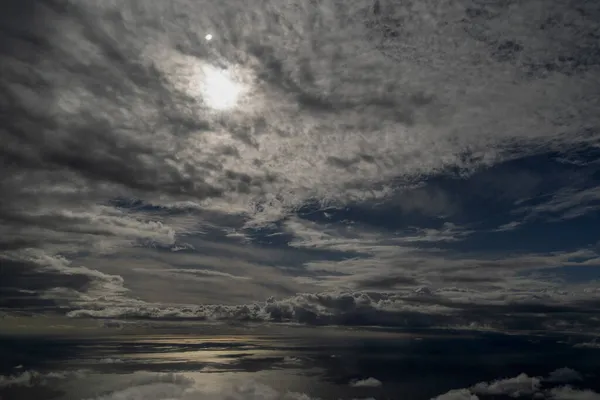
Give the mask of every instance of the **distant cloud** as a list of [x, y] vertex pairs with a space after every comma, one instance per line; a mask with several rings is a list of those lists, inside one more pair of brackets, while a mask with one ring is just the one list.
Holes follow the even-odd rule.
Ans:
[[534, 377], [530, 377], [524, 373], [513, 378], [501, 379], [491, 382], [480, 382], [469, 389], [474, 393], [480, 395], [507, 395], [515, 398], [526, 395], [531, 395], [538, 391], [541, 386], [541, 382], [540, 378]]
[[287, 356], [282, 360], [283, 365], [284, 364], [289, 365], [295, 365], [293, 366], [301, 365], [304, 363], [303, 359], [297, 357]]
[[[431, 292], [427, 294], [411, 291], [388, 293], [358, 291], [354, 292], [337, 292], [305, 293], [279, 299], [270, 298], [265, 301], [234, 305], [215, 304], [191, 305], [152, 303], [136, 300], [130, 300], [126, 297], [112, 298], [107, 301], [99, 298], [92, 302], [73, 300], [80, 305], [67, 312], [68, 317], [77, 318], [124, 319], [189, 320], [300, 323], [310, 325], [382, 326], [412, 328], [437, 328], [485, 330], [524, 332], [544, 330], [559, 332], [587, 325], [589, 330], [600, 329], [598, 324], [576, 313], [563, 317], [563, 310], [570, 310], [569, 307], [532, 302], [530, 297], [525, 297], [522, 302], [514, 301], [509, 302], [495, 300], [484, 306], [454, 300], [446, 296], [444, 292]], [[482, 386], [480, 390], [495, 390], [495, 386], [506, 384], [502, 382]], [[517, 377], [514, 385], [519, 385], [522, 380], [526, 381], [529, 377]], [[533, 317], [531, 312], [548, 314]], [[561, 315], [561, 319], [554, 318], [554, 314]], [[470, 293], [458, 293], [464, 296]]]
[[372, 387], [372, 388], [376, 387], [380, 387], [382, 386], [382, 382], [372, 377], [371, 377], [364, 379], [351, 382], [350, 385], [352, 387]]
[[554, 388], [549, 391], [548, 398], [552, 400], [600, 400], [600, 393], [590, 390], [586, 390], [576, 389], [572, 387], [568, 386], [561, 386], [563, 387]]
[[433, 400], [477, 400], [479, 399], [477, 395], [472, 393], [469, 389], [454, 389], [456, 390], [451, 390], [446, 393], [439, 395], [431, 399]]
[[594, 341], [590, 342], [584, 342], [575, 344], [573, 347], [578, 348], [589, 348], [600, 349], [600, 343], [596, 342], [597, 341]]
[[0, 388], [6, 387], [17, 386], [45, 385], [50, 383], [55, 380], [83, 378], [88, 371], [84, 370], [64, 371], [44, 372], [40, 372], [33, 370], [28, 370], [15, 375], [6, 376], [0, 375]]
[[124, 360], [117, 358], [103, 358], [96, 361], [100, 364], [120, 364], [124, 363]]
[[572, 369], [567, 367], [563, 367], [552, 372], [544, 381], [550, 382], [561, 383], [567, 383], [575, 381], [579, 381], [583, 380], [582, 375], [578, 372]]

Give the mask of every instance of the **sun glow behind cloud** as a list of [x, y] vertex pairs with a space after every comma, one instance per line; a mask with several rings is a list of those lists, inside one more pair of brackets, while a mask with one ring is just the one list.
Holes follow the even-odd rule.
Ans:
[[241, 86], [234, 80], [230, 71], [224, 69], [220, 69], [206, 64], [203, 68], [203, 76], [202, 89], [204, 100], [209, 107], [218, 110], [224, 110], [229, 109], [236, 105], [241, 93]]
[[146, 54], [165, 76], [175, 89], [184, 93], [197, 103], [216, 111], [226, 111], [240, 105], [243, 95], [252, 90], [252, 79], [247, 70], [224, 60], [220, 60], [219, 65], [212, 64], [201, 58], [162, 48], [150, 48]]

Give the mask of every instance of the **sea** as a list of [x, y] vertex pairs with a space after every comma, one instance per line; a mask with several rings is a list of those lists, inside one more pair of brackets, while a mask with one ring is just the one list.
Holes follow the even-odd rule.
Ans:
[[[0, 399], [42, 400], [49, 399], [71, 400], [196, 399], [303, 399], [399, 399], [408, 400], [443, 399], [461, 389], [472, 387], [479, 382], [492, 382], [520, 376], [543, 377], [560, 368], [577, 371], [578, 377], [569, 387], [590, 391], [600, 391], [600, 348], [582, 338], [570, 336], [512, 335], [503, 333], [437, 330], [410, 331], [377, 329], [315, 328], [291, 328], [274, 332], [252, 330], [227, 333], [227, 329], [176, 333], [78, 335], [74, 334], [0, 336]], [[520, 392], [497, 393], [495, 397], [490, 391], [493, 398], [521, 398]], [[541, 379], [541, 390], [547, 385], [568, 384]], [[534, 394], [526, 390], [528, 399]]]

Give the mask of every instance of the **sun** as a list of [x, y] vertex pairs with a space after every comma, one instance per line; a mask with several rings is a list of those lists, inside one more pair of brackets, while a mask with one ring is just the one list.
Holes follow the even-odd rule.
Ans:
[[232, 108], [237, 104], [241, 91], [241, 85], [234, 80], [229, 70], [222, 69], [207, 65], [203, 67], [203, 95], [205, 103], [211, 108], [218, 110], [226, 110]]

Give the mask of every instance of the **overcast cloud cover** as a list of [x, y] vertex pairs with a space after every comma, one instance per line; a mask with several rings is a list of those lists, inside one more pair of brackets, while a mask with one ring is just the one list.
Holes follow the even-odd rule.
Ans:
[[[0, 144], [0, 308], [7, 315], [61, 314], [69, 317], [269, 321], [325, 324], [596, 332], [599, 326], [600, 130], [600, 3], [592, 1], [532, 0], [527, 2], [460, 0], [379, 1], [363, 0], [119, 0], [4, 0], [0, 11]], [[224, 108], [211, 88], [222, 80], [217, 92], [233, 85], [239, 96]], [[550, 396], [566, 400], [567, 388]]]

